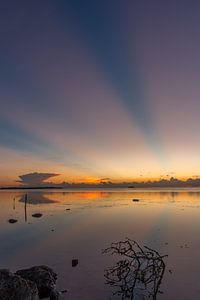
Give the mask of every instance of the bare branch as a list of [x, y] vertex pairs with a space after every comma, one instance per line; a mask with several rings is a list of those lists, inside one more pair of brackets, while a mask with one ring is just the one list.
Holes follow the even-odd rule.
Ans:
[[111, 268], [106, 269], [104, 275], [106, 279], [106, 283], [118, 289], [112, 295], [117, 295], [121, 297], [121, 299], [141, 299], [150, 299], [155, 300], [159, 290], [165, 270], [165, 264], [163, 259], [168, 255], [160, 255], [157, 251], [145, 246], [142, 248], [136, 241], [126, 238], [126, 240], [112, 243], [110, 247], [103, 250], [102, 253], [105, 254], [118, 255], [124, 259], [119, 260], [116, 265]]

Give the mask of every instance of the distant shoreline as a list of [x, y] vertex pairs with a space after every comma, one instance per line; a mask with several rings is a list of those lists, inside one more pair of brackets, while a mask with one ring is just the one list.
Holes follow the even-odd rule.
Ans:
[[24, 190], [31, 189], [63, 189], [66, 187], [0, 187], [0, 190], [17, 190], [21, 189], [19, 190], [23, 190], [26, 189]]
[[193, 188], [200, 189], [200, 186], [188, 185], [182, 186], [184, 185], [175, 186], [171, 185], [161, 186], [157, 185], [148, 186], [150, 185], [144, 186], [144, 185], [139, 186], [139, 185], [134, 187], [132, 186], [113, 186], [105, 185], [97, 186], [99, 185], [93, 186], [89, 185], [83, 186], [74, 185], [70, 186], [57, 186], [59, 187], [52, 186], [48, 187], [48, 186], [26, 187], [25, 186], [13, 187], [0, 187], [0, 191], [3, 190], [56, 190], [75, 189], [127, 189], [131, 190], [144, 189], [148, 190], [149, 189], [164, 189], [162, 190], [169, 189], [186, 189]]

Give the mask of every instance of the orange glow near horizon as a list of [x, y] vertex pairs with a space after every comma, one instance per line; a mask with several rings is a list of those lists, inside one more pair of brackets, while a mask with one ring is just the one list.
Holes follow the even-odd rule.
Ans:
[[[62, 174], [51, 179], [47, 180], [44, 181], [44, 183], [60, 184], [68, 182], [70, 184], [74, 183], [75, 184], [87, 184], [96, 186], [97, 185], [103, 182], [105, 183], [107, 182], [111, 182], [115, 184], [119, 184], [125, 182], [130, 185], [132, 182], [136, 182], [140, 183], [141, 182], [158, 181], [162, 179], [168, 180], [172, 177], [178, 179], [178, 180], [187, 181], [188, 178], [196, 179], [200, 178], [200, 176], [196, 175], [188, 174], [188, 176], [179, 174], [174, 174], [174, 173], [170, 175], [152, 176], [136, 176], [131, 178], [127, 177], [124, 177], [104, 179], [96, 177], [71, 177], [69, 181], [69, 177], [64, 174]], [[0, 186], [4, 187], [9, 186], [19, 186], [22, 185], [18, 182], [19, 178], [14, 173], [12, 178], [5, 174], [0, 176]]]

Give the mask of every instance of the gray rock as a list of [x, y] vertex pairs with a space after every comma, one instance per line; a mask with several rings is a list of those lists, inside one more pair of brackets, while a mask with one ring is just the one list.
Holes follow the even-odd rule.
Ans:
[[33, 216], [32, 217], [38, 218], [42, 217], [42, 214], [40, 213], [35, 213], [31, 215]]
[[78, 259], [72, 259], [72, 267], [76, 267], [78, 264]]
[[17, 275], [12, 273], [8, 270], [7, 269], [4, 269], [0, 270], [0, 299], [5, 300], [37, 300], [38, 298], [38, 290], [36, 285], [33, 281], [26, 280]]
[[12, 224], [16, 223], [18, 221], [15, 219], [9, 219], [8, 222]]
[[59, 300], [60, 298], [60, 293], [58, 291], [54, 290], [50, 292], [50, 295], [49, 299], [52, 300]]
[[59, 299], [59, 294], [56, 290], [56, 286], [57, 274], [50, 268], [46, 266], [37, 266], [27, 269], [19, 270], [15, 273], [20, 276], [26, 280], [30, 280], [34, 282], [36, 284], [38, 291], [40, 299], [50, 297], [51, 300], [55, 300]]

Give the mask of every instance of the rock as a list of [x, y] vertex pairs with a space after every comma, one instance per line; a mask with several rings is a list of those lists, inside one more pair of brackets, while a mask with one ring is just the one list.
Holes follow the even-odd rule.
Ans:
[[19, 221], [15, 219], [9, 219], [8, 222], [12, 224], [14, 224], [15, 223]]
[[33, 281], [26, 280], [17, 275], [10, 272], [9, 270], [3, 269], [4, 270], [0, 270], [0, 299], [5, 300], [37, 300], [38, 298], [38, 290], [36, 285]]
[[59, 294], [56, 290], [56, 286], [57, 274], [50, 268], [46, 266], [36, 266], [28, 269], [25, 269], [19, 270], [15, 273], [20, 276], [26, 280], [30, 280], [34, 282], [36, 284], [38, 291], [40, 299], [50, 297], [50, 300], [55, 300], [59, 299]]
[[66, 211], [70, 211], [70, 208], [67, 208]]
[[49, 299], [52, 300], [59, 300], [60, 298], [60, 293], [58, 291], [54, 290], [50, 292], [50, 295]]
[[76, 267], [78, 264], [78, 259], [72, 259], [72, 267]]
[[135, 202], [139, 202], [141, 200], [139, 199], [134, 199], [131, 201]]
[[33, 216], [32, 217], [38, 218], [42, 217], [42, 214], [40, 213], [35, 213], [31, 215]]
[[57, 274], [50, 268], [46, 266], [37, 266], [27, 269], [19, 270], [14, 274], [9, 271], [10, 270], [4, 269], [0, 270], [0, 300], [36, 300], [45, 298], [49, 298], [51, 300], [59, 300], [60, 296], [59, 292], [57, 291], [55, 286], [57, 278]]

